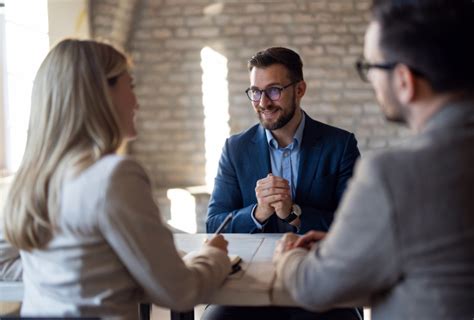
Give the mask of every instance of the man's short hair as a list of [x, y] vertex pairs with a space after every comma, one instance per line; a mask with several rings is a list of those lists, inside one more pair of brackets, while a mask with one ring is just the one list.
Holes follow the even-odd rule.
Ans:
[[299, 55], [294, 51], [290, 49], [282, 47], [272, 47], [266, 49], [262, 51], [257, 52], [248, 62], [248, 68], [250, 72], [254, 67], [259, 68], [265, 68], [272, 65], [276, 64], [280, 64], [284, 66], [288, 69], [291, 82], [303, 80], [303, 73], [302, 69], [303, 65], [302, 61]]
[[387, 62], [399, 62], [405, 64], [425, 77], [436, 92], [467, 92], [474, 89], [474, 42], [473, 38], [474, 26], [474, 0], [374, 0], [372, 7], [373, 19], [381, 26], [380, 47]]

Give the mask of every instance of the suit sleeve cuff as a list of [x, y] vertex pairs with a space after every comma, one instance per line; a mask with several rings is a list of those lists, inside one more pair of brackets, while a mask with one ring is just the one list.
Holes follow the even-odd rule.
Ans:
[[278, 261], [276, 265], [276, 272], [278, 277], [282, 279], [284, 285], [287, 289], [291, 291], [294, 281], [293, 277], [297, 275], [297, 270], [300, 264], [307, 255], [308, 255], [309, 251], [301, 248], [295, 248], [283, 254], [283, 255]]
[[253, 221], [257, 227], [258, 229], [262, 230], [264, 226], [265, 226], [268, 220], [265, 223], [261, 224], [255, 217], [255, 211], [257, 207], [257, 203], [252, 209], [251, 213], [251, 217]]

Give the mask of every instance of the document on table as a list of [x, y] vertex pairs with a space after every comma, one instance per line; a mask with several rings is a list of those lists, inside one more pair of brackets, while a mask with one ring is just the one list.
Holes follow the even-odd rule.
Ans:
[[[247, 234], [241, 237], [237, 235], [233, 235], [232, 240], [229, 240], [228, 252], [231, 260], [237, 256], [241, 258], [240, 266], [242, 270], [230, 276], [234, 278], [242, 276], [245, 272], [249, 264], [253, 259], [254, 256], [264, 239], [263, 237], [253, 237], [249, 238]], [[180, 234], [175, 236], [175, 243], [178, 249], [185, 252], [198, 251], [201, 247], [208, 235], [204, 234], [197, 235], [195, 234]]]

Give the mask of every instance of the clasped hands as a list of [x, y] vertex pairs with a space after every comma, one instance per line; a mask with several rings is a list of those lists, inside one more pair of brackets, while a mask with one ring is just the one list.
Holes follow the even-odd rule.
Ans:
[[[265, 178], [258, 180], [256, 186], [255, 190], [257, 201], [257, 206], [255, 212], [255, 217], [259, 222], [263, 223], [275, 213], [279, 218], [284, 219], [290, 214], [293, 203], [291, 195], [291, 189], [287, 180], [277, 176], [273, 176], [272, 174], [268, 174]], [[299, 219], [297, 222], [295, 219], [295, 223], [299, 223]]]

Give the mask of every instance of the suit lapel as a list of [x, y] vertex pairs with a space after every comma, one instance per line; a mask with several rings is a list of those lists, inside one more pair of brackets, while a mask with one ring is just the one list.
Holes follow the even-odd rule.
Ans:
[[256, 180], [260, 179], [267, 176], [267, 174], [271, 172], [271, 168], [269, 151], [264, 129], [261, 125], [259, 125], [254, 136], [249, 150], [251, 159], [253, 159], [251, 167], [255, 168], [255, 175]]
[[313, 181], [315, 177], [322, 151], [323, 145], [320, 140], [321, 134], [320, 130], [318, 130], [318, 123], [305, 114], [306, 116], [306, 121], [303, 133], [302, 144], [300, 150], [300, 160], [298, 172], [298, 180], [295, 199], [296, 204], [304, 198], [304, 195], [308, 195]]

